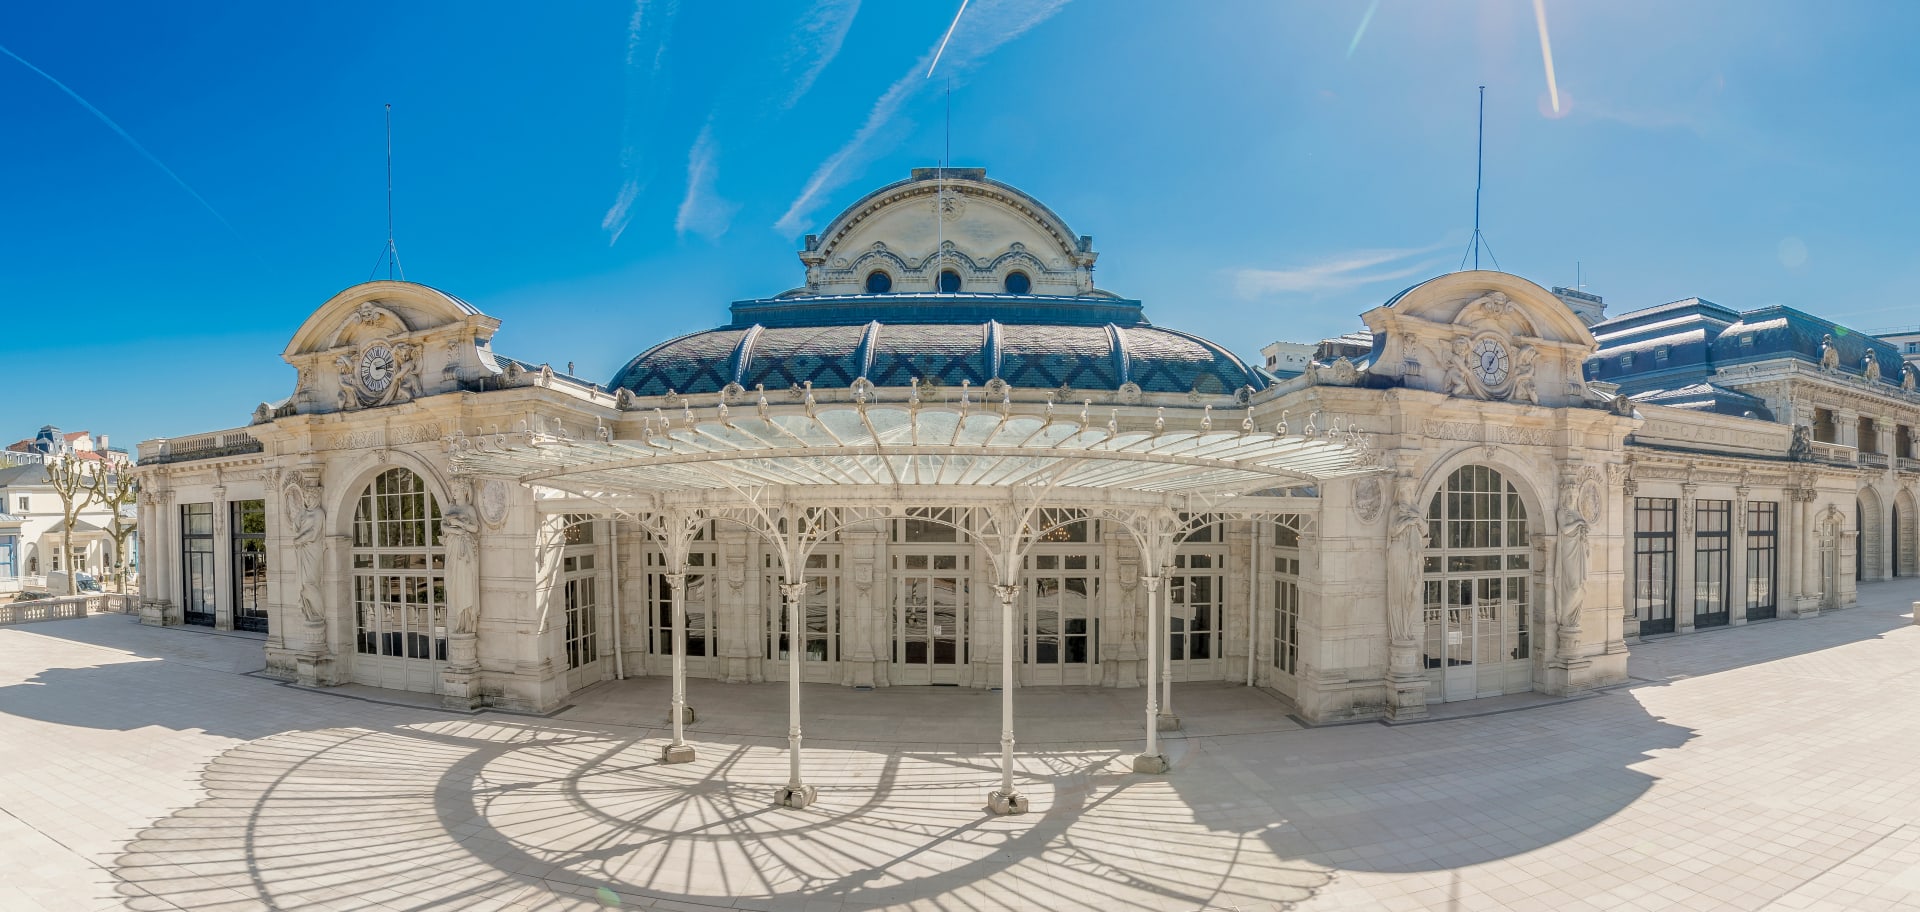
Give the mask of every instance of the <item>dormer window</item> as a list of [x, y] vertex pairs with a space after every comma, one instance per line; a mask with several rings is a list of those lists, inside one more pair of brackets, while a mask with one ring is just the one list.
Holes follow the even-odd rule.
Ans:
[[950, 294], [960, 292], [962, 285], [961, 276], [954, 270], [943, 270], [938, 276], [938, 287], [940, 292]]
[[1623, 353], [1620, 357], [1620, 366], [1623, 371], [1632, 369], [1634, 360], [1632, 353]]
[[1031, 281], [1029, 276], [1022, 272], [1012, 272], [1007, 275], [1004, 281], [1004, 288], [1007, 293], [1017, 295], [1025, 295], [1031, 291]]
[[1750, 333], [1744, 333], [1739, 336], [1739, 343], [1742, 348], [1749, 348], [1753, 347], [1754, 341], [1754, 336]]
[[866, 277], [865, 289], [868, 294], [882, 294], [891, 291], [892, 281], [890, 275], [881, 270], [875, 270]]
[[1655, 357], [1656, 363], [1664, 364], [1668, 361], [1670, 350], [1666, 345], [1656, 346], [1655, 353]]

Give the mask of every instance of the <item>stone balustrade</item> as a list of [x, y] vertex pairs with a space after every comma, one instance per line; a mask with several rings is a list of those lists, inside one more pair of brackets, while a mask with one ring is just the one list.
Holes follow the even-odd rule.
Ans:
[[1854, 447], [1843, 444], [1815, 441], [1810, 443], [1813, 457], [1816, 461], [1850, 465], [1858, 463], [1858, 452]]
[[1883, 453], [1861, 452], [1858, 456], [1858, 463], [1864, 467], [1885, 468], [1889, 467], [1889, 456]]
[[6, 625], [84, 617], [91, 614], [110, 613], [137, 614], [137, 599], [131, 595], [93, 593], [85, 595], [50, 598], [0, 604], [0, 625]]
[[142, 464], [159, 464], [217, 458], [232, 455], [262, 452], [263, 444], [245, 429], [232, 429], [180, 438], [163, 438], [141, 442], [138, 447], [138, 462]]

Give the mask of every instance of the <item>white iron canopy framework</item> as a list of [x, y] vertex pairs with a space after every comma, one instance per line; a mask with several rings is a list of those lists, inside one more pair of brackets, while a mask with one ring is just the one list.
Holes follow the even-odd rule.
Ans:
[[1346, 432], [1306, 435], [1256, 430], [1250, 416], [1237, 432], [1168, 430], [1157, 417], [1149, 429], [1120, 429], [1116, 415], [1103, 428], [1053, 416], [968, 413], [965, 409], [862, 406], [810, 408], [804, 413], [728, 417], [723, 406], [717, 416], [702, 421], [689, 412], [678, 426], [664, 413], [645, 421], [638, 439], [618, 439], [603, 425], [583, 439], [560, 427], [451, 438], [455, 471], [507, 478], [591, 497], [630, 495], [712, 504], [731, 500], [744, 490], [774, 488], [795, 492], [821, 488], [839, 499], [852, 487], [880, 488], [901, 496], [906, 488], [1013, 489], [1036, 485], [1055, 492], [1106, 490], [1142, 495], [1162, 503], [1187, 495], [1207, 500], [1315, 485], [1322, 480], [1379, 471], [1378, 459], [1362, 435]]
[[[678, 595], [687, 541], [703, 519], [723, 520], [746, 526], [779, 553], [788, 629], [798, 629], [807, 553], [839, 528], [906, 512], [916, 503], [974, 507], [986, 522], [976, 533], [996, 571], [1003, 643], [1011, 643], [1021, 559], [1046, 530], [1091, 517], [1116, 524], [1134, 538], [1144, 560], [1148, 630], [1162, 630], [1156, 596], [1176, 544], [1198, 513], [1256, 515], [1298, 512], [1322, 480], [1380, 471], [1378, 454], [1353, 430], [1319, 433], [1312, 422], [1294, 436], [1283, 422], [1271, 432], [1258, 431], [1250, 409], [1238, 432], [1214, 432], [1209, 408], [1198, 431], [1168, 429], [1157, 414], [1148, 430], [1121, 430], [1116, 409], [1103, 429], [1051, 415], [1014, 414], [1004, 400], [997, 414], [942, 407], [817, 406], [809, 396], [803, 412], [770, 414], [764, 402], [752, 417], [732, 418], [723, 404], [711, 420], [698, 420], [688, 407], [678, 427], [663, 411], [643, 420], [639, 439], [619, 439], [603, 424], [587, 439], [573, 438], [564, 426], [448, 438], [455, 472], [502, 477], [560, 491], [639, 522], [659, 540], [668, 558], [669, 584], [675, 587], [673, 739], [662, 758], [671, 763], [693, 758], [684, 740], [684, 615]], [[801, 776], [800, 669], [804, 649], [789, 656], [789, 783], [778, 792], [778, 804], [805, 808], [815, 796]], [[1029, 805], [1014, 784], [1013, 688], [1002, 684], [1001, 785], [988, 796], [994, 813], [1024, 813]], [[1134, 761], [1139, 772], [1165, 772], [1168, 764], [1156, 746], [1161, 695], [1154, 635], [1147, 638], [1147, 751]], [[1002, 647], [1002, 682], [1014, 681], [1014, 650]]]

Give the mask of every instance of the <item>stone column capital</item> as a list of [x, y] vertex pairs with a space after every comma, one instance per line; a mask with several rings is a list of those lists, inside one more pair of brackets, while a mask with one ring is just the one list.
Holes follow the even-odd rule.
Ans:
[[1142, 583], [1150, 593], [1158, 592], [1164, 577], [1157, 575], [1144, 575], [1140, 578]]
[[1021, 587], [1016, 585], [1001, 584], [993, 587], [996, 594], [1003, 605], [1011, 605], [1016, 601]]

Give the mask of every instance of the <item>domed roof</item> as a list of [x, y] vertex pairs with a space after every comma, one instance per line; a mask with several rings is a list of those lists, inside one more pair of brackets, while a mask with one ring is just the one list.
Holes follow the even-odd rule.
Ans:
[[953, 386], [999, 379], [1016, 388], [1116, 390], [1132, 382], [1144, 392], [1228, 395], [1267, 386], [1271, 379], [1212, 342], [1149, 324], [1139, 303], [1094, 287], [1092, 237], [1077, 235], [1045, 204], [975, 168], [915, 169], [910, 178], [867, 194], [830, 222], [821, 234], [809, 235], [799, 258], [807, 270], [806, 285], [771, 298], [735, 302], [730, 324], [663, 343], [634, 358], [608, 385], [647, 395], [716, 393], [735, 383], [744, 389], [785, 389], [810, 382], [820, 388], [846, 388], [862, 377], [877, 387], [902, 387], [920, 379]]
[[1225, 349], [1200, 337], [1149, 325], [1137, 301], [1101, 298], [929, 293], [885, 296], [859, 295], [736, 302], [733, 324], [667, 341], [635, 357], [608, 385], [647, 395], [716, 393], [732, 383], [744, 388], [784, 389], [809, 382], [821, 388], [845, 388], [861, 377], [880, 387], [904, 387], [918, 379], [956, 387], [964, 380], [978, 386], [998, 377], [1014, 388], [1116, 390], [1130, 382], [1147, 392], [1229, 395], [1245, 387], [1264, 388], [1269, 381]]

